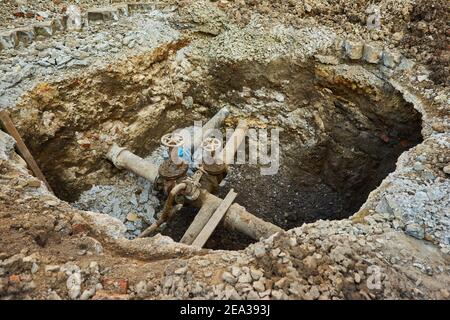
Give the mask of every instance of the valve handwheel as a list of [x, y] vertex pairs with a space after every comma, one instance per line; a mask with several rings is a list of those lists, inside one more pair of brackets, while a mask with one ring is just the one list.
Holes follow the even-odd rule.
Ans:
[[170, 147], [168, 148], [182, 147], [184, 144], [184, 140], [182, 135], [175, 133], [171, 133], [164, 135], [161, 139], [161, 143], [165, 146]]
[[206, 138], [202, 143], [202, 148], [207, 151], [212, 153], [220, 148], [222, 144], [220, 140], [216, 138]]

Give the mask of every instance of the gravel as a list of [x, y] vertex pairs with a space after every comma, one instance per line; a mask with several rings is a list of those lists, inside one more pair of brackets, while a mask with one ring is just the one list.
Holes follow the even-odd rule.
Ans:
[[79, 68], [89, 67], [98, 68], [108, 63], [112, 59], [139, 54], [157, 47], [162, 44], [173, 41], [179, 38], [179, 32], [170, 27], [168, 20], [172, 13], [164, 13], [160, 11], [153, 11], [145, 13], [137, 13], [130, 17], [121, 17], [118, 21], [97, 25], [91, 25], [79, 32], [58, 33], [49, 39], [36, 41], [27, 47], [20, 46], [19, 48], [0, 51], [0, 109], [13, 106], [18, 98], [27, 90], [31, 89], [37, 81], [47, 81], [58, 76], [66, 76], [71, 73], [76, 74]]
[[269, 61], [281, 56], [288, 57], [295, 57], [299, 59], [304, 59], [313, 55], [320, 50], [324, 50], [332, 46], [336, 40], [336, 36], [331, 29], [324, 27], [307, 27], [299, 29], [282, 25], [274, 25], [271, 27], [263, 26], [262, 17], [255, 16], [250, 23], [243, 28], [232, 26], [226, 31], [199, 47], [199, 49], [204, 56], [216, 59], [239, 61], [251, 59], [256, 59], [262, 61]]

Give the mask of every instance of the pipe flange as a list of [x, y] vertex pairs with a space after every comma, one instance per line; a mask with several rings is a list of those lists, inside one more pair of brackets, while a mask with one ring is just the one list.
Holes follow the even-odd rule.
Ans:
[[219, 175], [223, 174], [227, 172], [227, 168], [226, 164], [222, 163], [223, 164], [217, 164], [213, 163], [215, 164], [202, 164], [202, 166], [203, 170], [207, 172], [208, 174], [216, 176]]
[[160, 166], [158, 172], [161, 177], [166, 180], [172, 180], [177, 179], [183, 176], [185, 176], [189, 168], [189, 165], [185, 162], [179, 163], [181, 164], [176, 164], [169, 160], [165, 160]]

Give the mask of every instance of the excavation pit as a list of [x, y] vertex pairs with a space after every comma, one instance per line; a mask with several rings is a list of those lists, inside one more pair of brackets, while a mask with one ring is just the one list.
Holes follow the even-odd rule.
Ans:
[[[270, 63], [245, 62], [233, 63], [207, 62], [207, 73], [203, 79], [192, 80], [184, 91], [184, 100], [174, 91], [171, 70], [167, 61], [168, 51], [149, 59], [145, 70], [138, 67], [129, 74], [118, 70], [98, 72], [89, 78], [54, 84], [42, 84], [30, 93], [26, 105], [20, 106], [13, 113], [13, 118], [25, 140], [57, 196], [83, 210], [100, 211], [120, 218], [128, 228], [128, 237], [133, 238], [153, 221], [142, 216], [156, 214], [164, 205], [164, 197], [152, 190], [152, 185], [142, 179], [114, 167], [104, 156], [113, 141], [152, 161], [162, 161], [159, 140], [164, 134], [193, 124], [194, 120], [208, 120], [224, 104], [230, 109], [231, 114], [226, 123], [226, 127], [234, 127], [238, 120], [246, 120], [251, 128], [269, 130], [279, 128], [281, 154], [278, 173], [262, 176], [258, 165], [245, 164], [232, 166], [217, 195], [223, 198], [232, 187], [238, 194], [235, 201], [253, 214], [286, 230], [320, 219], [343, 219], [357, 212], [368, 196], [394, 168], [399, 155], [421, 141], [421, 119], [419, 113], [389, 85], [371, 71], [357, 65], [325, 65], [311, 61], [303, 63], [281, 59]], [[212, 249], [241, 250], [254, 240], [219, 226], [205, 246]], [[198, 210], [185, 207], [167, 225], [161, 232], [179, 242]], [[194, 102], [186, 108], [186, 97]], [[110, 202], [99, 207], [99, 202]]]

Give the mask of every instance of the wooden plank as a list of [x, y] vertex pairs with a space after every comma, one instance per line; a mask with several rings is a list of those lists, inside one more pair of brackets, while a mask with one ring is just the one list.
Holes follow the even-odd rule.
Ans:
[[46, 186], [49, 191], [53, 193], [53, 191], [45, 178], [45, 177], [26, 146], [19, 133], [15, 127], [12, 121], [7, 112], [3, 111], [0, 111], [0, 121], [5, 131], [15, 139], [16, 143], [16, 147], [18, 152], [23, 158], [36, 177], [42, 181]]
[[216, 202], [208, 202], [204, 203], [196, 215], [193, 221], [183, 236], [180, 242], [186, 244], [191, 245], [198, 236], [212, 216], [217, 209], [221, 202], [220, 200]]
[[203, 247], [214, 231], [235, 199], [237, 195], [232, 188], [225, 198], [220, 204], [210, 219], [199, 234], [192, 244], [194, 246]]

